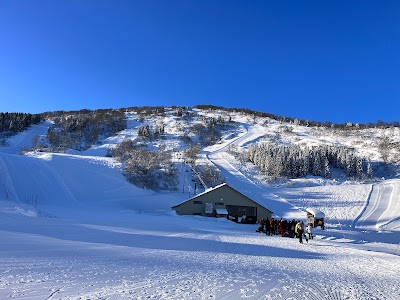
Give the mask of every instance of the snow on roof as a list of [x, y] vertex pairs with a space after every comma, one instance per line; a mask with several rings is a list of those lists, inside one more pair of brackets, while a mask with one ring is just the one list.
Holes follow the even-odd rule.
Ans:
[[223, 183], [214, 187], [205, 189], [206, 190], [202, 192], [198, 194], [197, 194], [192, 197], [177, 204], [171, 208], [176, 207], [195, 198], [199, 197], [203, 195], [219, 188], [225, 185], [228, 185], [225, 183]]
[[313, 214], [315, 218], [324, 218], [325, 216], [325, 214], [319, 210], [315, 208], [307, 208], [306, 211], [312, 214], [312, 216]]
[[229, 187], [245, 197], [256, 203], [261, 206], [272, 212], [264, 203], [259, 201], [255, 200], [249, 196], [248, 196], [240, 191], [232, 187], [226, 183], [223, 183], [221, 184], [211, 188], [207, 188], [204, 192], [198, 194], [191, 198], [172, 206], [172, 208], [174, 208], [180, 205], [203, 195], [212, 191], [220, 188], [225, 185]]

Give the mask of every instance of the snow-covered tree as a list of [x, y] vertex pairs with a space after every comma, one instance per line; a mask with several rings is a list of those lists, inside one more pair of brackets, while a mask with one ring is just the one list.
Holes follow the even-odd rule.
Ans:
[[363, 179], [364, 175], [364, 159], [359, 157], [357, 157], [356, 160], [356, 178], [359, 179]]
[[368, 159], [367, 164], [367, 177], [371, 179], [373, 176], [373, 170], [372, 166], [371, 161], [372, 160]]
[[322, 176], [326, 178], [330, 178], [330, 167], [332, 166], [344, 170], [347, 176], [361, 178], [364, 176], [364, 160], [355, 155], [354, 150], [343, 147], [330, 147], [326, 146], [309, 148], [310, 147], [302, 147], [295, 145], [277, 145], [270, 143], [258, 143], [252, 145], [243, 155], [249, 161], [259, 167], [260, 171], [269, 176], [276, 178], [283, 176], [294, 178], [303, 177], [309, 174], [316, 176]]
[[330, 178], [330, 168], [328, 158], [325, 156], [324, 155], [323, 162], [323, 173], [324, 171], [323, 176], [326, 178]]
[[381, 137], [379, 143], [378, 148], [380, 152], [382, 159], [384, 162], [388, 162], [389, 160], [390, 149], [391, 143], [390, 138], [387, 136], [385, 135]]

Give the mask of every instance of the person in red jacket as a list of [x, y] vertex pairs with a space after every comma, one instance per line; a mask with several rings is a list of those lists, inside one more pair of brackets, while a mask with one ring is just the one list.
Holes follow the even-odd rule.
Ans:
[[275, 219], [273, 218], [271, 218], [270, 225], [270, 231], [271, 235], [274, 235], [275, 233]]
[[279, 220], [279, 225], [278, 234], [283, 235], [284, 231], [284, 227], [283, 226], [284, 224], [282, 219]]

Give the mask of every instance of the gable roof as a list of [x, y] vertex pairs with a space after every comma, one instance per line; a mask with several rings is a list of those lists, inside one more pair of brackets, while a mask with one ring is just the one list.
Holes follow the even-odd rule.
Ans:
[[264, 205], [254, 200], [247, 196], [230, 186], [226, 183], [224, 183], [211, 188], [206, 189], [203, 193], [198, 194], [191, 198], [184, 201], [173, 206], [171, 207], [174, 208], [180, 206], [180, 205], [197, 198], [202, 196], [203, 195], [211, 192], [221, 188], [225, 186], [233, 190], [238, 193], [244, 197], [261, 206], [270, 211], [273, 213], [271, 210]]
[[306, 208], [306, 211], [312, 214], [316, 218], [325, 218], [325, 214], [319, 210], [315, 208], [309, 207], [310, 208]]

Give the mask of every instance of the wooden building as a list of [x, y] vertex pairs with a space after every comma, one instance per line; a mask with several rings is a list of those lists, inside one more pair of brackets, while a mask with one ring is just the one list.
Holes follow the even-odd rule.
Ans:
[[247, 223], [253, 223], [260, 222], [261, 218], [271, 218], [273, 212], [271, 211], [263, 205], [251, 199], [225, 183], [212, 188], [211, 188], [183, 202], [172, 207], [179, 215], [197, 215], [213, 217], [225, 217], [236, 222]]

